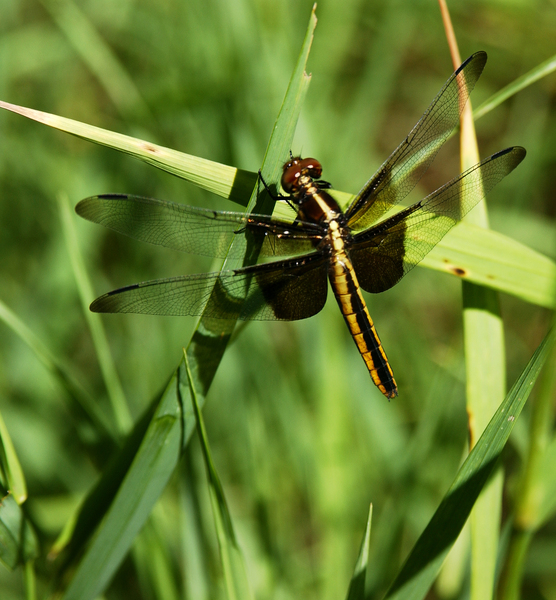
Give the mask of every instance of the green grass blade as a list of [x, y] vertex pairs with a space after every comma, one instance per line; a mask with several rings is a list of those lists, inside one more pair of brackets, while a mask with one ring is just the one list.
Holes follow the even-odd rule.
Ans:
[[535, 482], [537, 486], [531, 491], [539, 495], [538, 503], [538, 511], [534, 516], [534, 521], [533, 523], [536, 528], [540, 527], [556, 514], [556, 438], [551, 441], [549, 446], [544, 453], [539, 468], [539, 481]]
[[365, 585], [366, 573], [368, 566], [369, 552], [371, 531], [372, 515], [372, 505], [371, 503], [369, 510], [368, 518], [364, 536], [354, 571], [347, 594], [347, 600], [365, 600]]
[[184, 350], [184, 361], [196, 422], [196, 427], [200, 442], [206, 470], [213, 515], [220, 553], [223, 573], [228, 600], [240, 600], [253, 598], [247, 577], [244, 558], [237, 541], [232, 521], [220, 479], [214, 465], [212, 458], [205, 426], [198, 400], [186, 352]]
[[452, 485], [423, 533], [420, 537], [387, 593], [386, 598], [400, 600], [417, 600], [425, 597], [436, 576], [447, 553], [457, 538], [471, 511], [483, 487], [490, 476], [507, 441], [515, 423], [549, 354], [554, 343], [555, 330], [551, 330], [537, 349], [529, 362], [460, 469]]
[[456, 275], [469, 281], [511, 294], [526, 301], [552, 309], [556, 304], [556, 265], [553, 260], [502, 234], [464, 223], [460, 223], [449, 232], [425, 258], [421, 264], [426, 267]]
[[[146, 418], [148, 426], [144, 437], [138, 440], [139, 449], [118, 491], [73, 578], [64, 596], [65, 600], [85, 600], [93, 598], [103, 590], [128, 551], [134, 538], [145, 522], [152, 507], [162, 492], [179, 459], [181, 449], [186, 445], [195, 426], [194, 413], [183, 360], [167, 387], [152, 419]], [[265, 160], [272, 168], [265, 170], [269, 182], [275, 181], [281, 161], [285, 159], [290, 148], [296, 123], [308, 83], [305, 68], [316, 20], [313, 12], [303, 47], [270, 141]], [[211, 383], [233, 328], [233, 323], [202, 321], [187, 349], [194, 383], [201, 404]], [[90, 531], [105, 513], [101, 510], [87, 521], [87, 513], [84, 509], [80, 545], [85, 538], [86, 531]], [[103, 507], [112, 500], [113, 490], [102, 497]], [[99, 497], [99, 487], [93, 496]], [[87, 502], [92, 505], [91, 495]], [[254, 192], [252, 202], [257, 197]]]
[[510, 97], [516, 94], [520, 91], [556, 70], [556, 55], [554, 55], [508, 85], [495, 94], [473, 111], [473, 116], [475, 121], [494, 109]]
[[[462, 281], [462, 290], [465, 358], [466, 362], [466, 405], [471, 449], [476, 442], [504, 397], [506, 391], [504, 333], [496, 291], [469, 281]], [[502, 496], [502, 477], [498, 473], [482, 491], [475, 504], [470, 518], [471, 544], [471, 577], [470, 600], [486, 600], [492, 597], [494, 582]], [[460, 141], [460, 156], [461, 170], [465, 171], [478, 162], [480, 157], [472, 113], [471, 100], [468, 100], [461, 116]], [[441, 0], [440, 5], [451, 55], [455, 63], [460, 63], [459, 51], [448, 8], [445, 1]], [[489, 226], [486, 202], [482, 202], [463, 219], [487, 230]]]
[[36, 600], [37, 596], [36, 589], [36, 579], [37, 579], [33, 560], [30, 560], [25, 563], [24, 568], [24, 576], [26, 592], [26, 600]]
[[190, 155], [145, 141], [66, 118], [0, 101], [0, 107], [28, 118], [92, 142], [115, 149], [128, 154], [162, 170], [177, 176], [213, 193], [245, 205], [257, 179], [256, 174]]
[[[500, 315], [499, 300], [495, 291], [465, 281], [463, 285], [464, 327], [467, 391], [467, 407], [471, 448], [476, 443], [505, 395], [506, 373], [503, 323]], [[471, 600], [486, 600], [492, 597], [493, 592], [497, 555], [503, 484], [502, 473], [498, 471], [485, 486], [474, 505], [470, 520], [471, 536]]]
[[82, 256], [74, 224], [75, 214], [71, 209], [67, 198], [60, 195], [58, 199], [58, 204], [64, 236], [85, 317], [89, 327], [112, 408], [118, 431], [123, 434], [129, 431], [132, 423], [131, 417], [126, 400], [112, 357], [100, 315], [91, 312], [88, 307], [90, 299], [94, 297], [92, 286], [88, 277]]
[[[158, 405], [131, 465], [97, 533], [63, 596], [64, 600], [84, 600], [98, 596], [106, 586], [120, 562], [129, 550], [136, 535], [147, 519], [155, 503], [172, 473], [179, 458], [182, 441], [182, 423], [179, 403], [175, 403], [175, 393], [172, 389], [164, 394]], [[120, 481], [114, 478], [113, 482], [116, 487]], [[95, 515], [84, 513], [86, 517], [94, 518]]]

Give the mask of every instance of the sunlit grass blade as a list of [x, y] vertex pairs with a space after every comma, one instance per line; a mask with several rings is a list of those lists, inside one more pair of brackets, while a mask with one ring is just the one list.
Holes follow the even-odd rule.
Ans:
[[[143, 525], [149, 513], [165, 486], [179, 459], [181, 449], [187, 444], [196, 424], [183, 360], [166, 388], [152, 418], [148, 413], [140, 429], [130, 438], [139, 448], [115, 496], [115, 489], [107, 477], [106, 486], [109, 492], [101, 498], [103, 509], [96, 512], [93, 518], [87, 520], [87, 511], [82, 511], [82, 532], [91, 531], [103, 516], [105, 508], [111, 502], [102, 522], [74, 575], [64, 596], [65, 600], [85, 600], [93, 598], [103, 590], [128, 551], [135, 536]], [[312, 13], [305, 40], [265, 156], [266, 173], [270, 182], [274, 182], [279, 172], [280, 162], [285, 159], [290, 148], [297, 120], [308, 84], [305, 67], [317, 18]], [[215, 323], [203, 322], [203, 328], [196, 331], [187, 351], [196, 390], [201, 404], [211, 383], [233, 329], [233, 324], [222, 322]], [[84, 543], [85, 537], [81, 532], [78, 548]], [[255, 189], [252, 196], [253, 205], [258, 196]], [[91, 495], [87, 500], [90, 510], [93, 504]], [[125, 466], [126, 455], [119, 464]], [[100, 488], [93, 493], [98, 498]], [[114, 483], [118, 484], [114, 475]]]
[[508, 293], [532, 303], [552, 309], [556, 303], [556, 265], [553, 260], [506, 236], [497, 232], [464, 223], [460, 223], [450, 231], [424, 259], [422, 265], [427, 267], [457, 275], [475, 283]]
[[[462, 283], [463, 314], [466, 369], [466, 402], [471, 449], [504, 398], [506, 381], [504, 335], [503, 325], [500, 313], [498, 296], [494, 290], [474, 283], [465, 279]], [[471, 541], [471, 600], [486, 600], [493, 595], [502, 498], [502, 474], [493, 477], [476, 502], [470, 519]], [[473, 118], [471, 101], [469, 99], [461, 115], [460, 140], [460, 158], [461, 170], [465, 171], [480, 160], [480, 156]], [[456, 37], [447, 5], [445, 0], [439, 0], [446, 33], [453, 61], [457, 65], [461, 60]], [[489, 229], [487, 204], [483, 201], [465, 217], [465, 221]]]
[[96, 353], [112, 407], [115, 421], [120, 435], [128, 432], [131, 426], [132, 420], [110, 351], [102, 322], [99, 315], [91, 312], [89, 308], [90, 299], [94, 297], [92, 286], [88, 277], [78, 241], [74, 223], [75, 215], [69, 204], [68, 198], [60, 195], [58, 199], [58, 204], [64, 236], [81, 301], [84, 314], [88, 324], [95, 347]]
[[473, 116], [475, 121], [494, 109], [510, 97], [548, 75], [556, 70], [556, 55], [554, 55], [508, 85], [495, 94], [473, 111]]
[[244, 205], [256, 182], [256, 174], [167, 148], [142, 140], [110, 131], [63, 117], [0, 101], [0, 107], [28, 118], [84, 139], [128, 154], [162, 170], [177, 176], [213, 193]]
[[365, 582], [368, 565], [372, 517], [372, 505], [371, 503], [369, 510], [368, 518], [364, 536], [357, 561], [347, 594], [346, 600], [365, 600]]
[[465, 523], [483, 487], [489, 478], [507, 441], [515, 423], [554, 344], [555, 330], [551, 330], [537, 349], [524, 370], [501, 405], [460, 469], [454, 481], [431, 520], [413, 548], [387, 594], [385, 598], [400, 600], [417, 600], [425, 597], [436, 576], [445, 557]]
[[245, 561], [237, 541], [231, 517], [220, 479], [213, 463], [205, 427], [188, 361], [187, 354], [184, 349], [184, 361], [196, 423], [196, 427], [201, 446], [207, 477], [215, 526], [220, 552], [221, 562], [228, 600], [240, 600], [253, 598], [245, 570]]

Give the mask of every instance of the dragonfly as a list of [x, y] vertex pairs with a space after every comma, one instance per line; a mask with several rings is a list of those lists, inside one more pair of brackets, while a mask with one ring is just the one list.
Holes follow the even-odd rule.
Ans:
[[[482, 50], [469, 57], [449, 78], [416, 125], [343, 211], [330, 192], [331, 184], [321, 179], [322, 167], [317, 159], [291, 156], [284, 165], [281, 184], [284, 193], [273, 197], [287, 202], [297, 213], [291, 220], [265, 215], [212, 210], [127, 194], [106, 194], [87, 198], [77, 203], [76, 212], [82, 217], [136, 239], [193, 254], [242, 260], [249, 248], [258, 248], [258, 263], [240, 268], [147, 281], [108, 292], [92, 302], [90, 310], [103, 313], [138, 313], [158, 315], [199, 316], [213, 318], [293, 321], [314, 316], [325, 306], [329, 282], [342, 314], [375, 385], [389, 399], [399, 395], [395, 378], [361, 292], [378, 293], [389, 289], [418, 264], [456, 223], [525, 158], [526, 150], [518, 146], [506, 148], [481, 161], [415, 204], [396, 212], [391, 211], [417, 184], [456, 125], [470, 93], [483, 71], [488, 56]], [[267, 192], [271, 191], [261, 177]]]

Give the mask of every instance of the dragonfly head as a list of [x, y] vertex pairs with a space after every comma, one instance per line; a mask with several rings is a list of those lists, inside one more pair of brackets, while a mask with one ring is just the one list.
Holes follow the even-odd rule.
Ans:
[[294, 195], [298, 191], [300, 186], [299, 182], [300, 178], [304, 176], [313, 179], [320, 179], [322, 172], [322, 167], [319, 161], [313, 158], [292, 157], [283, 165], [283, 173], [281, 181], [281, 185], [285, 192]]

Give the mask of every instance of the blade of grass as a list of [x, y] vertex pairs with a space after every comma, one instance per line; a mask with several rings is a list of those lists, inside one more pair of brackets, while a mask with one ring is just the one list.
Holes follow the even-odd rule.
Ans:
[[219, 476], [213, 463], [203, 418], [193, 380], [187, 355], [184, 349], [184, 363], [187, 376], [196, 423], [196, 429], [200, 441], [207, 477], [214, 521], [217, 535], [222, 567], [227, 595], [229, 600], [240, 600], [253, 598], [245, 569], [245, 561], [237, 541], [231, 517]]
[[37, 596], [36, 591], [36, 574], [33, 560], [30, 560], [25, 563], [24, 570], [24, 577], [26, 593], [26, 600], [36, 600]]
[[534, 68], [529, 72], [518, 78], [499, 91], [473, 111], [473, 116], [475, 121], [494, 109], [506, 100], [520, 91], [556, 70], [556, 54]]
[[[471, 449], [482, 433], [505, 395], [506, 380], [504, 334], [500, 313], [498, 296], [494, 290], [463, 280], [462, 285], [464, 333], [466, 368], [466, 401]], [[474, 506], [470, 522], [471, 536], [471, 600], [486, 600], [493, 596], [501, 511], [503, 478], [501, 472], [495, 475], [482, 492]], [[461, 170], [465, 171], [480, 160], [471, 104], [469, 99], [461, 116], [460, 142]], [[439, 0], [443, 20], [453, 61], [456, 68], [461, 62], [456, 38], [445, 0]], [[489, 228], [486, 202], [482, 202], [465, 219], [485, 229]]]
[[[144, 523], [152, 506], [164, 488], [179, 459], [180, 451], [186, 445], [195, 426], [192, 403], [183, 360], [163, 394], [153, 419], [145, 418], [148, 427], [137, 454], [122, 483], [90, 546], [82, 559], [64, 596], [65, 600], [86, 600], [99, 594], [105, 587], [127, 552], [135, 536]], [[286, 157], [292, 142], [295, 127], [309, 80], [305, 73], [305, 67], [317, 18], [313, 11], [301, 52], [270, 140], [263, 167], [268, 182], [275, 182], [279, 176], [281, 163]], [[209, 388], [232, 331], [234, 323], [213, 323], [202, 320], [187, 349], [193, 379], [201, 404]], [[97, 523], [102, 511], [84, 525], [90, 531]], [[256, 201], [256, 190], [252, 196], [251, 205]], [[111, 500], [110, 496], [102, 499], [105, 504]]]
[[[179, 406], [175, 401], [175, 391], [167, 391], [163, 396], [150, 422], [131, 465], [125, 476], [123, 483], [110, 472], [111, 480], [104, 473], [102, 484], [104, 489], [110, 491], [110, 483], [117, 492], [113, 502], [103, 521], [103, 525], [96, 533], [89, 548], [80, 564], [63, 597], [66, 600], [84, 600], [94, 598], [100, 594], [130, 548], [136, 535], [147, 519], [155, 503], [172, 473], [179, 458], [182, 441], [181, 415]], [[83, 543], [87, 539], [82, 533], [87, 533], [95, 522], [104, 515], [100, 510], [97, 514], [83, 512], [85, 531], [81, 529], [77, 531], [84, 539], [79, 540]], [[105, 508], [111, 497], [102, 499]], [[73, 543], [69, 548], [71, 554], [76, 549]], [[91, 502], [86, 504], [91, 509]]]
[[[0, 101], [0, 107], [14, 112], [85, 139], [128, 153], [156, 167], [185, 179], [207, 190], [243, 205], [247, 204], [246, 198], [256, 183], [256, 174], [240, 170], [143, 141], [64, 118]], [[467, 269], [467, 249], [475, 256], [484, 257], [485, 261], [492, 258], [492, 264], [481, 270], [481, 264], [486, 267], [486, 262], [476, 261], [472, 270], [478, 277], [472, 281], [511, 293], [528, 301], [548, 307], [554, 307], [554, 265], [542, 256], [515, 242], [512, 251], [522, 269], [513, 274], [512, 263], [504, 259], [505, 252], [497, 248], [490, 232], [486, 232], [484, 242], [476, 236], [467, 242], [462, 235], [467, 230], [460, 224], [451, 231], [431, 252], [421, 264], [425, 266], [449, 271], [451, 266]], [[449, 262], [444, 264], [444, 256], [439, 256], [454, 240], [456, 235], [463, 243], [454, 248], [459, 254]], [[505, 275], [500, 281], [494, 268], [497, 263], [504, 266]], [[342, 197], [353, 197], [341, 192], [334, 192]], [[526, 255], [520, 256], [518, 250], [521, 246]], [[480, 245], [473, 249], [473, 244]], [[530, 275], [533, 281], [527, 279]]]
[[372, 517], [372, 503], [369, 509], [368, 517], [364, 537], [361, 545], [359, 554], [347, 594], [347, 600], [365, 600], [365, 585], [366, 573], [368, 566]]
[[491, 474], [539, 374], [554, 345], [555, 330], [551, 329], [537, 349], [504, 401], [498, 408], [494, 416], [458, 472], [454, 481], [429, 523], [413, 548], [385, 597], [391, 600], [416, 600], [424, 598], [432, 585], [446, 555], [461, 531], [480, 493]]
[[162, 170], [177, 176], [213, 193], [244, 205], [257, 181], [256, 174], [180, 152], [145, 141], [66, 118], [0, 101], [0, 107], [80, 138], [124, 152]]
[[500, 233], [465, 223], [460, 223], [450, 231], [422, 262], [422, 266], [446, 272], [463, 278], [467, 280], [493, 289], [511, 294], [526, 301], [552, 309], [556, 304], [556, 264], [549, 258]]
[[112, 357], [100, 315], [93, 313], [89, 310], [89, 300], [94, 297], [92, 286], [88, 277], [80, 249], [74, 224], [75, 215], [70, 206], [68, 196], [58, 195], [58, 205], [64, 237], [82, 305], [83, 311], [89, 327], [112, 408], [117, 428], [120, 434], [125, 434], [130, 430], [132, 421], [125, 397]]

